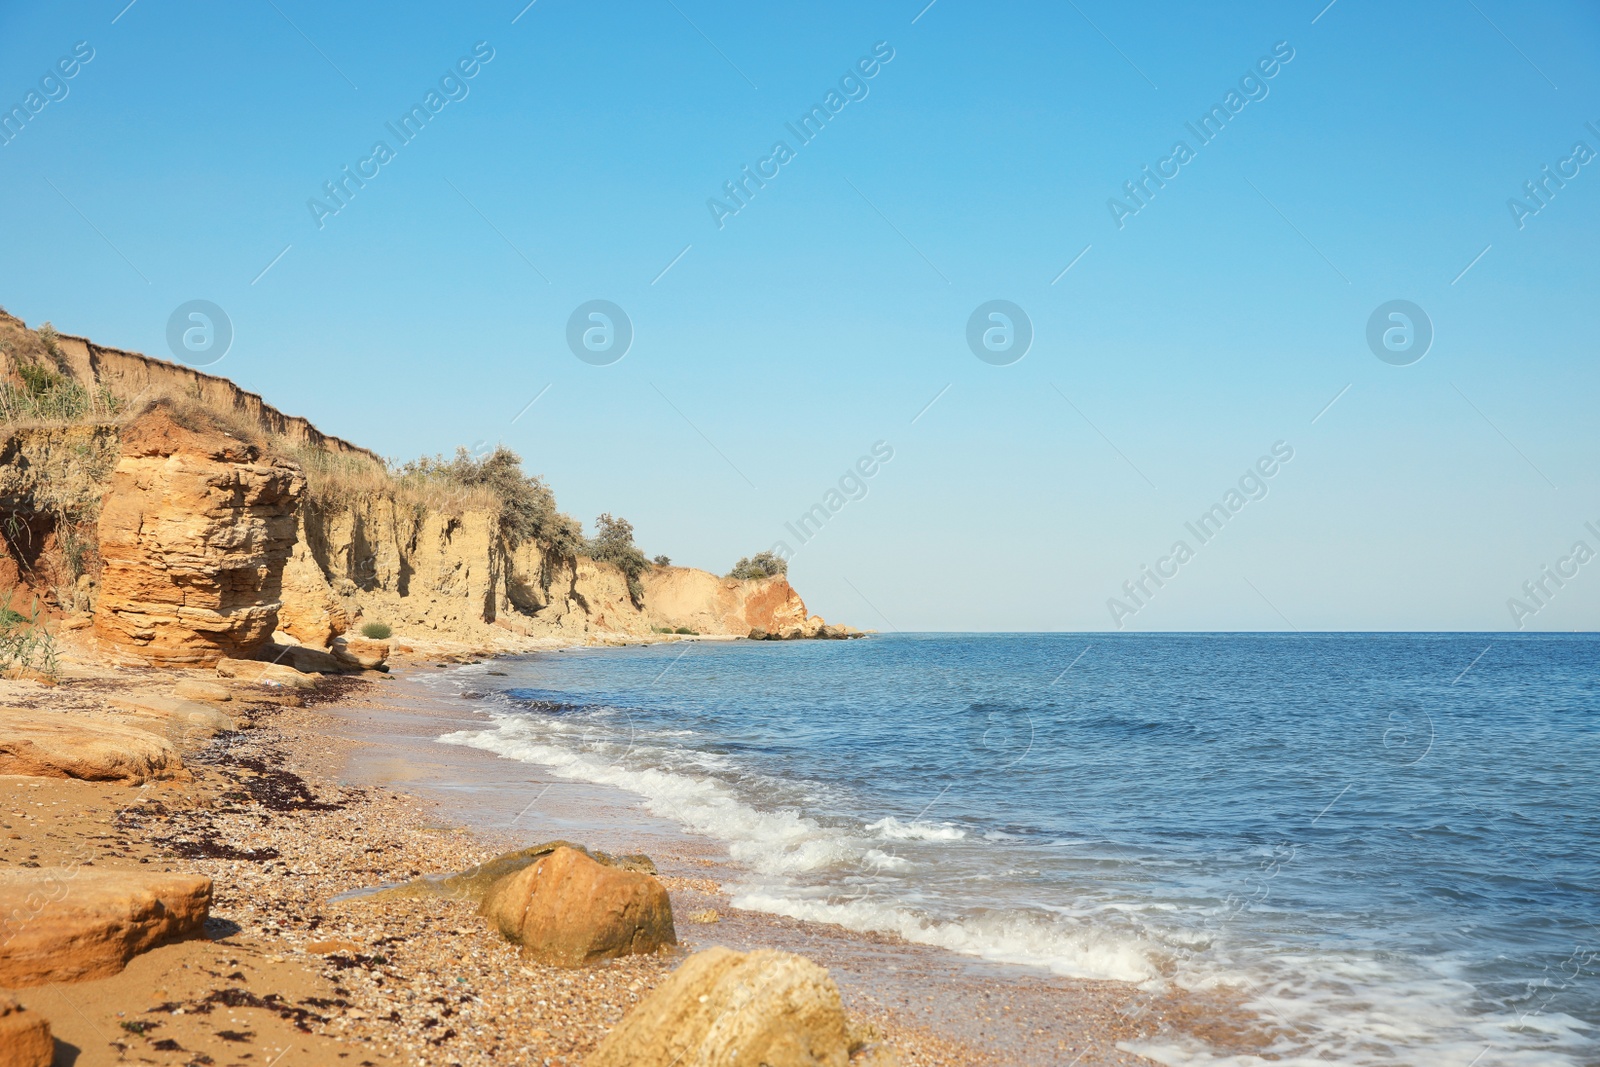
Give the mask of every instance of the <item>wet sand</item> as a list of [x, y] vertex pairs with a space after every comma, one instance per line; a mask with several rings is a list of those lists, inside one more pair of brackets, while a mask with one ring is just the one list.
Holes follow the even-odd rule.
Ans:
[[[540, 767], [469, 747], [437, 743], [438, 736], [457, 730], [482, 728], [490, 719], [465, 701], [444, 698], [411, 675], [325, 709], [340, 736], [353, 744], [339, 773], [346, 783], [401, 790], [431, 805], [441, 822], [462, 829], [499, 851], [557, 838], [574, 840], [614, 853], [644, 852], [653, 858], [672, 894], [680, 940], [690, 951], [721, 944], [739, 950], [770, 946], [802, 953], [830, 969], [850, 1010], [912, 1039], [898, 1043], [903, 1055], [917, 1047], [954, 1056], [951, 1060], [907, 1056], [908, 1061], [1031, 1065], [1151, 1063], [1125, 1048], [1129, 1042], [1159, 1035], [1161, 1045], [1198, 1042], [1239, 1051], [1262, 1047], [1266, 1031], [1238, 1007], [1239, 997], [1145, 990], [1127, 983], [1063, 978], [1036, 969], [994, 963], [882, 935], [735, 908], [721, 887], [743, 879], [719, 842], [690, 834], [645, 809], [640, 797], [609, 787], [557, 778]], [[714, 924], [685, 920], [715, 910]]]

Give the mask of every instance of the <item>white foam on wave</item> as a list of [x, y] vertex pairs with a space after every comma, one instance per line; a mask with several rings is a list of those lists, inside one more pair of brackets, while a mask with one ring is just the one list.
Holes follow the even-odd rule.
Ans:
[[961, 840], [967, 836], [966, 831], [949, 823], [934, 823], [917, 820], [906, 822], [890, 816], [868, 825], [864, 829], [876, 832], [885, 838], [893, 840], [945, 841]]
[[914, 869], [913, 861], [877, 846], [882, 840], [939, 843], [965, 839], [966, 831], [952, 825], [888, 817], [864, 827], [865, 834], [827, 825], [791, 809], [763, 811], [744, 803], [717, 779], [652, 768], [626, 767], [602, 752], [578, 752], [559, 744], [572, 729], [516, 715], [496, 715], [493, 729], [459, 731], [439, 738], [441, 742], [478, 748], [509, 758], [543, 765], [557, 776], [613, 786], [643, 796], [648, 811], [676, 821], [687, 830], [723, 841], [732, 859], [751, 871], [763, 884], [745, 887], [734, 899], [738, 907], [841, 925], [864, 932], [896, 933], [908, 940], [1000, 962], [1038, 966], [1068, 976], [1141, 982], [1155, 976], [1143, 946], [1129, 936], [1036, 913], [995, 911], [956, 920], [938, 920], [886, 897], [842, 901], [823, 899], [821, 887], [808, 888], [791, 879], [833, 870], [870, 875], [903, 874]]
[[733, 860], [765, 875], [796, 874], [855, 864], [873, 871], [910, 869], [910, 862], [875, 848], [875, 841], [829, 826], [791, 809], [760, 811], [741, 802], [728, 788], [712, 777], [681, 774], [653, 768], [629, 769], [602, 753], [577, 752], [557, 744], [524, 719], [498, 716], [494, 729], [460, 731], [438, 738], [441, 742], [479, 748], [505, 757], [544, 765], [557, 776], [608, 785], [641, 795], [651, 813], [678, 821], [685, 829], [724, 841]]
[[[1574, 1050], [1594, 1047], [1582, 1021], [1553, 1013], [1521, 1021], [1473, 1010], [1471, 983], [1397, 961], [1343, 953], [1248, 953], [1250, 964], [1214, 943], [1214, 926], [1187, 929], [1180, 913], [1190, 910], [1171, 902], [1081, 898], [1064, 906], [1037, 899], [1029, 908], [970, 912], [957, 918], [936, 918], [908, 903], [921, 886], [903, 876], [917, 867], [888, 843], [901, 842], [919, 857], [969, 836], [955, 825], [885, 817], [858, 829], [827, 825], [790, 807], [754, 808], [714, 775], [726, 758], [691, 759], [683, 772], [621, 764], [624, 748], [572, 748], [593, 730], [580, 724], [501, 713], [490, 729], [464, 730], [438, 739], [541, 765], [557, 776], [612, 786], [642, 796], [649, 811], [725, 844], [732, 859], [753, 873], [748, 885], [731, 888], [738, 907], [881, 933], [991, 961], [1040, 967], [1063, 976], [1161, 985], [1153, 959], [1177, 954], [1190, 960], [1171, 979], [1195, 990], [1222, 985], [1238, 988], [1261, 1019], [1283, 1032], [1264, 1060], [1166, 1037], [1125, 1047], [1162, 1064], [1214, 1067], [1320, 1067], [1330, 1061], [1366, 1065], [1405, 1063], [1414, 1067], [1461, 1067], [1492, 1046], [1494, 1063], [1514, 1067], [1567, 1067], [1592, 1060]], [[890, 878], [864, 895], [842, 900], [837, 887], [848, 880], [859, 894], [861, 879]], [[633, 748], [628, 763], [645, 763], [657, 754]], [[1123, 922], [1100, 922], [1100, 918], [1120, 914]], [[1013, 835], [983, 834], [990, 843]], [[1172, 918], [1150, 925], [1158, 913]]]
[[1126, 1045], [1129, 1050], [1171, 1067], [1320, 1067], [1332, 1062], [1370, 1067], [1402, 1063], [1410, 1067], [1490, 1067], [1566, 1067], [1594, 1062], [1596, 1045], [1586, 1024], [1566, 1014], [1486, 1012], [1474, 1008], [1475, 990], [1470, 982], [1449, 976], [1445, 967], [1407, 964], [1392, 958], [1332, 951], [1318, 954], [1280, 953], [1253, 965], [1251, 978], [1236, 969], [1201, 982], [1179, 981], [1188, 988], [1232, 986], [1245, 993], [1244, 1005], [1277, 1030], [1275, 1042], [1256, 1054], [1223, 1051], [1165, 1033]]
[[858, 931], [897, 934], [907, 940], [993, 961], [1041, 967], [1063, 976], [1142, 983], [1157, 976], [1142, 946], [1120, 935], [1083, 927], [1072, 927], [1022, 912], [993, 912], [951, 921], [936, 920], [907, 907], [883, 901], [861, 900], [840, 901], [811, 898], [804, 895], [759, 887], [734, 894], [733, 906], [813, 921], [833, 923]]

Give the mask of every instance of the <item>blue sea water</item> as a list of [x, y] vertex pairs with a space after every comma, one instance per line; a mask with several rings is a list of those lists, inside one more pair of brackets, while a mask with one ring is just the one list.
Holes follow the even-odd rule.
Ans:
[[[893, 635], [846, 642], [696, 643], [569, 651], [501, 662], [491, 703], [492, 724], [443, 738], [637, 793], [653, 812], [724, 843], [746, 873], [733, 890], [737, 905], [904, 936], [985, 959], [1026, 964], [1066, 975], [1238, 990], [1278, 1035], [1270, 1053], [1277, 1064], [1564, 1065], [1600, 1062], [1600, 688], [1595, 635], [1394, 634], [1196, 635]], [[1170, 1063], [1246, 1062], [1190, 1045], [1152, 1043], [1142, 1051]]]

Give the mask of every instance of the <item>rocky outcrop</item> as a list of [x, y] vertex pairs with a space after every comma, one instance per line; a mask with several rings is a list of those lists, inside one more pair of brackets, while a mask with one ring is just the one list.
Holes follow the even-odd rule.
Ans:
[[136, 955], [162, 943], [197, 934], [208, 917], [212, 894], [212, 880], [203, 876], [76, 867], [11, 871], [0, 885], [0, 987], [19, 988], [54, 982], [88, 980], [118, 973]]
[[652, 876], [601, 864], [570, 847], [560, 847], [517, 872], [494, 883], [485, 895], [480, 910], [490, 924], [506, 938], [521, 945], [523, 955], [559, 966], [575, 967], [625, 955], [650, 953], [677, 942], [667, 890]]
[[[402, 639], [434, 637], [479, 647], [527, 647], [513, 638], [607, 641], [646, 636], [665, 629], [741, 637], [758, 630], [780, 637], [819, 636], [824, 626], [783, 578], [737, 581], [686, 568], [653, 567], [633, 586], [616, 566], [549, 552], [536, 542], [505, 539], [491, 496], [444, 487], [436, 497], [399, 489], [379, 457], [280, 412], [227, 380], [192, 368], [48, 331], [36, 332], [0, 311], [0, 379], [24, 390], [30, 381], [71, 379], [93, 400], [78, 426], [16, 424], [0, 444], [0, 515], [11, 534], [0, 557], [0, 586], [38, 595], [51, 612], [94, 614], [94, 633], [111, 657], [145, 664], [202, 666], [259, 655], [275, 630], [313, 651], [330, 650], [361, 621], [388, 622]], [[287, 450], [314, 466], [321, 497], [306, 497], [300, 468], [264, 449]], [[372, 657], [357, 652], [355, 667]]]
[[824, 969], [800, 956], [775, 950], [759, 950], [744, 954], [718, 947], [694, 954], [623, 1019], [585, 1063], [589, 1067], [843, 1067], [849, 1059], [849, 1036], [839, 991]]
[[50, 1067], [53, 1061], [54, 1045], [48, 1020], [25, 1008], [13, 998], [0, 993], [0, 1067]]
[[351, 617], [341, 597], [336, 594], [317, 559], [313, 555], [306, 538], [304, 514], [299, 519], [295, 544], [284, 570], [281, 589], [282, 599], [278, 621], [278, 628], [306, 646], [322, 648], [351, 628]]
[[182, 762], [172, 742], [145, 729], [88, 717], [81, 713], [7, 708], [0, 711], [0, 774], [141, 784], [149, 780], [172, 777], [182, 772]]
[[184, 743], [209, 739], [219, 733], [235, 730], [238, 725], [234, 718], [207, 703], [182, 697], [140, 693], [108, 697], [107, 706], [130, 713], [128, 724], [159, 734], [182, 747]]
[[784, 577], [744, 580], [718, 577], [696, 569], [658, 566], [643, 577], [645, 611], [652, 625], [675, 628], [687, 628], [703, 634], [748, 635], [752, 629], [783, 637], [814, 637], [826, 625], [820, 617], [809, 614], [803, 600]]
[[193, 428], [181, 422], [171, 403], [161, 401], [121, 431], [121, 453], [100, 509], [99, 542], [103, 568], [93, 631], [104, 647], [129, 659], [156, 665], [211, 665], [226, 657], [248, 658], [268, 642], [277, 625], [283, 570], [294, 544], [295, 514], [304, 483], [299, 469], [217, 429]]

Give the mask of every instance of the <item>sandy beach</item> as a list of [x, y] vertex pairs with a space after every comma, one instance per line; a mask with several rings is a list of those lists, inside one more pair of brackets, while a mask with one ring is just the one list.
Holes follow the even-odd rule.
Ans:
[[[5, 818], [0, 873], [32, 866], [158, 869], [209, 875], [216, 889], [204, 936], [154, 948], [113, 977], [18, 990], [19, 1000], [51, 1021], [59, 1062], [85, 1067], [130, 1061], [169, 1064], [576, 1064], [689, 953], [712, 946], [778, 948], [801, 953], [830, 970], [854, 1024], [883, 1036], [908, 1065], [1150, 1063], [1124, 1046], [1156, 1034], [1164, 1045], [1200, 1040], [1242, 1049], [1264, 1038], [1228, 1000], [1143, 990], [1118, 982], [1076, 980], [974, 960], [889, 937], [736, 909], [720, 889], [732, 870], [721, 849], [641, 810], [636, 800], [616, 790], [548, 779], [535, 768], [432, 739], [458, 727], [411, 677], [430, 662], [375, 680], [332, 680], [297, 701], [237, 701], [245, 729], [219, 735], [184, 752], [189, 778], [140, 786], [8, 776], [0, 780]], [[485, 924], [469, 901], [372, 898], [364, 891], [426, 875], [455, 873], [500, 853], [554, 839], [651, 856], [671, 899], [680, 944], [670, 951], [570, 971], [529, 962]], [[18, 707], [91, 708], [108, 692], [171, 687], [174, 672], [125, 671], [68, 679], [55, 688], [8, 681], [6, 699]]]

